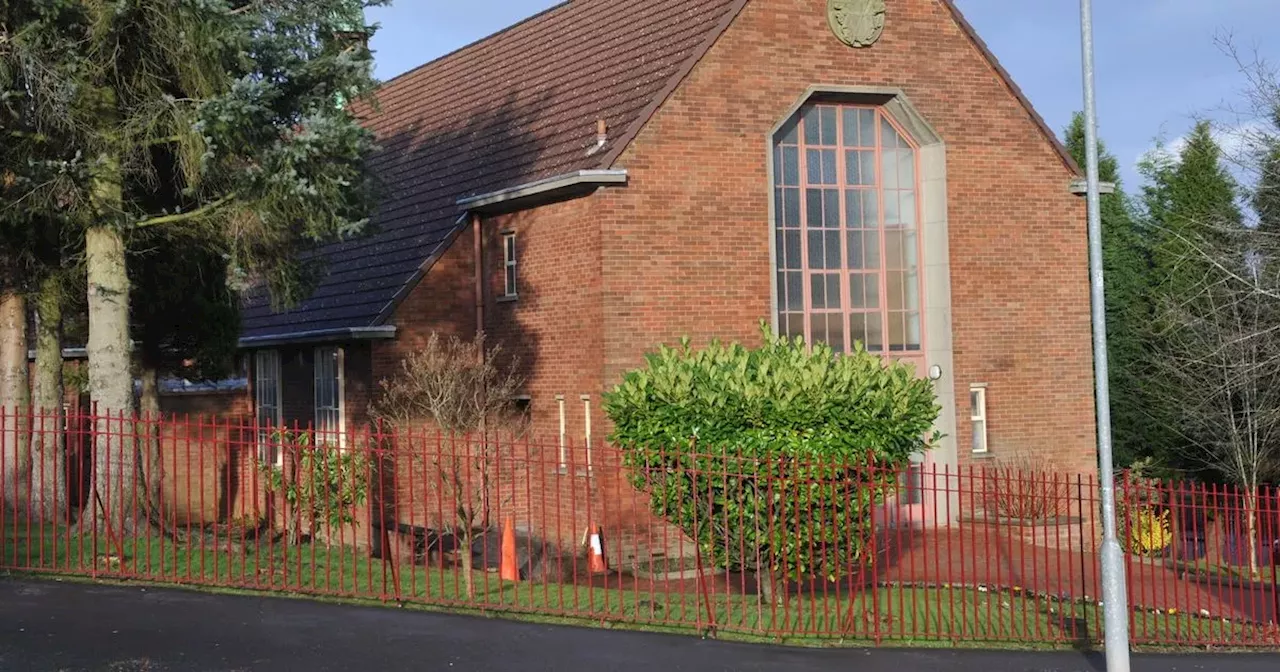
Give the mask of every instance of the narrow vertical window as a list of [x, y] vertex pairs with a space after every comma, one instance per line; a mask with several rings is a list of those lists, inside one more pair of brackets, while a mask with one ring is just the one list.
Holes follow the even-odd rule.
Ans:
[[516, 234], [512, 232], [502, 233], [504, 280], [504, 298], [517, 298], [517, 267]]
[[880, 108], [821, 104], [807, 106], [781, 128], [774, 143], [774, 190], [777, 303], [776, 321], [780, 335], [803, 337], [809, 343], [826, 343], [839, 352], [849, 352], [858, 342], [869, 351], [923, 360], [921, 286], [919, 263], [917, 155], [914, 145]]
[[989, 452], [987, 423], [987, 386], [975, 383], [970, 390], [972, 437], [972, 453], [984, 454]]
[[343, 410], [343, 352], [342, 348], [322, 347], [314, 351], [315, 430], [315, 444], [341, 448], [345, 446], [345, 426]]
[[283, 454], [278, 449], [278, 441], [275, 435], [281, 428], [282, 422], [280, 361], [278, 350], [261, 350], [254, 353], [254, 399], [258, 429], [257, 441], [259, 458], [262, 462], [270, 464], [279, 464]]

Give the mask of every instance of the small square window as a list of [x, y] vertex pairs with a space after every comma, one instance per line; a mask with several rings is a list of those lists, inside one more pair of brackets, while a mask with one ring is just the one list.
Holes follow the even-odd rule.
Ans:
[[504, 292], [504, 298], [515, 298], [517, 294], [517, 263], [516, 236], [514, 232], [502, 234], [503, 246]]

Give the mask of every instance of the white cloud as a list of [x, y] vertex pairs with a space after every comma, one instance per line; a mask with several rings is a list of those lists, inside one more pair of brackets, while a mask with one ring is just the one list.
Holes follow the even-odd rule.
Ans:
[[[1255, 149], [1261, 146], [1264, 140], [1269, 137], [1274, 137], [1274, 129], [1266, 120], [1248, 120], [1234, 125], [1212, 124], [1211, 135], [1221, 148], [1225, 162], [1233, 167], [1232, 173], [1248, 165], [1248, 159]], [[1152, 147], [1138, 157], [1137, 166], [1149, 161], [1158, 164], [1176, 165], [1182, 152], [1186, 147], [1190, 133], [1189, 131], [1171, 141]]]

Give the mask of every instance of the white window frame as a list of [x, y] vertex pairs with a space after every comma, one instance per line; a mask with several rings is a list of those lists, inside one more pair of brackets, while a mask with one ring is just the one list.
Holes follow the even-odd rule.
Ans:
[[[340, 347], [323, 346], [315, 348], [313, 355], [313, 412], [314, 420], [313, 431], [316, 447], [323, 445], [334, 446], [341, 450], [346, 448], [345, 385], [345, 349]], [[336, 406], [322, 406], [320, 396], [321, 373], [320, 362], [328, 358], [333, 354], [334, 366], [334, 376], [332, 380], [336, 383], [335, 398]], [[337, 414], [337, 441], [333, 441], [332, 433], [336, 430], [321, 427], [327, 426], [327, 422], [322, 422], [321, 412]]]
[[[281, 362], [279, 350], [259, 350], [254, 353], [253, 385], [255, 422], [259, 424], [257, 440], [259, 460], [279, 466], [283, 465], [283, 453], [278, 442], [271, 439], [269, 432], [283, 430], [283, 412]], [[274, 427], [261, 427], [263, 412], [262, 398], [270, 383], [274, 383], [274, 416], [271, 421]], [[269, 377], [262, 374], [267, 370], [271, 371]]]
[[516, 231], [503, 231], [501, 235], [503, 256], [503, 299], [512, 300], [518, 298], [518, 264]]
[[970, 419], [974, 437], [980, 437], [981, 441], [974, 441], [972, 448], [973, 454], [986, 454], [990, 452], [988, 429], [987, 385], [983, 383], [970, 385], [971, 414]]

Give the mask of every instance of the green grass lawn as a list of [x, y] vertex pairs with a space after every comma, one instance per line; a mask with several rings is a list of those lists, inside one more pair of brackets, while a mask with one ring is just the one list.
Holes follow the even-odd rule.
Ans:
[[[660, 582], [613, 576], [572, 584], [500, 581], [495, 573], [473, 572], [474, 596], [468, 597], [462, 571], [451, 567], [393, 566], [354, 548], [316, 544], [289, 546], [269, 540], [246, 540], [241, 553], [204, 545], [181, 545], [156, 534], [115, 544], [104, 538], [70, 536], [66, 528], [28, 527], [12, 519], [4, 521], [0, 568], [37, 573], [56, 573], [100, 579], [127, 579], [158, 583], [310, 595], [349, 599], [395, 601], [407, 605], [568, 619], [572, 621], [678, 631], [714, 631], [739, 638], [807, 645], [853, 645], [886, 642], [920, 645], [975, 646], [1000, 645], [1082, 647], [1101, 641], [1100, 608], [1045, 598], [953, 587], [883, 587], [840, 594], [834, 589], [809, 595], [787, 595], [778, 605], [725, 588], [700, 590], [696, 582], [685, 582], [680, 589]], [[1226, 645], [1261, 639], [1256, 627], [1176, 614], [1144, 614], [1133, 617], [1136, 642], [1169, 644]]]
[[1259, 565], [1259, 573], [1257, 577], [1252, 576], [1247, 566], [1226, 565], [1213, 563], [1203, 560], [1193, 562], [1181, 562], [1177, 565], [1179, 570], [1196, 573], [1206, 578], [1213, 579], [1219, 578], [1232, 579], [1247, 582], [1254, 582], [1269, 585], [1276, 579], [1275, 568], [1269, 565]]

